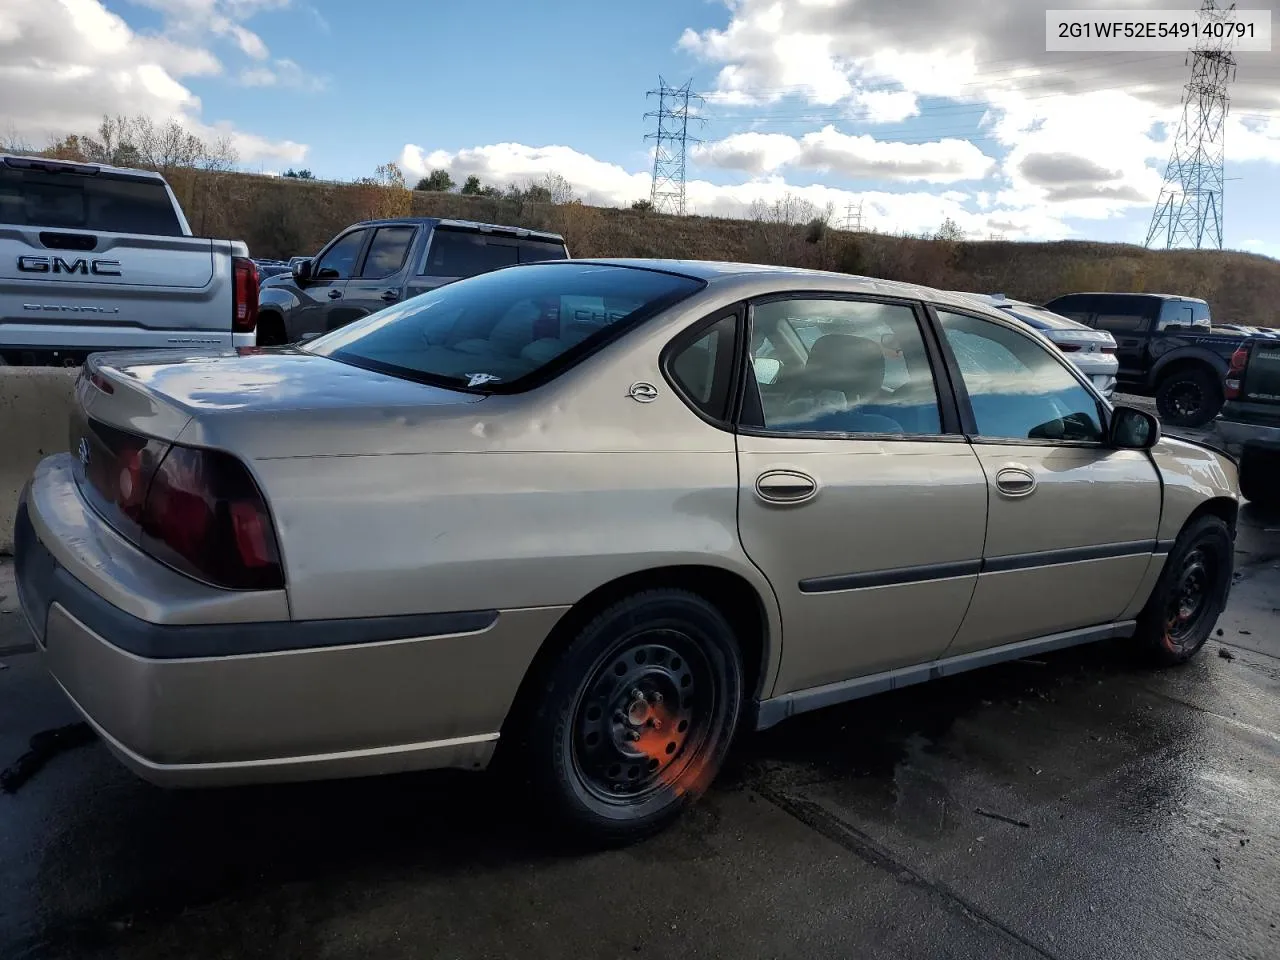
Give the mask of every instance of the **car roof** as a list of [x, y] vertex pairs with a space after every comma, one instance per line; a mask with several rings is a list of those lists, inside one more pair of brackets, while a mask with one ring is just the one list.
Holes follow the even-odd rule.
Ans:
[[0, 163], [6, 163], [10, 160], [19, 162], [9, 165], [25, 167], [30, 165], [45, 166], [56, 170], [69, 168], [87, 171], [92, 171], [102, 174], [135, 180], [146, 179], [164, 182], [163, 176], [155, 171], [133, 168], [120, 167], [99, 163], [85, 163], [28, 155], [0, 153]]
[[518, 226], [494, 224], [476, 221], [448, 218], [426, 217], [397, 217], [360, 221], [351, 226], [385, 226], [389, 225], [440, 226], [448, 228], [471, 230], [482, 232], [497, 232], [541, 240], [550, 240], [563, 243], [563, 237], [557, 233]]
[[988, 315], [1002, 316], [1001, 312], [970, 294], [941, 290], [920, 285], [850, 274], [793, 267], [744, 263], [696, 260], [629, 258], [583, 258], [555, 263], [609, 265], [655, 270], [700, 280], [722, 289], [743, 287], [745, 295], [756, 295], [769, 288], [780, 290], [826, 290], [927, 301], [972, 310], [976, 309]]
[[1053, 299], [1056, 300], [1063, 299], [1067, 297], [1084, 296], [1119, 297], [1139, 297], [1152, 299], [1208, 303], [1203, 299], [1174, 294], [1143, 292], [1129, 293], [1114, 291], [1082, 291], [1062, 295]]

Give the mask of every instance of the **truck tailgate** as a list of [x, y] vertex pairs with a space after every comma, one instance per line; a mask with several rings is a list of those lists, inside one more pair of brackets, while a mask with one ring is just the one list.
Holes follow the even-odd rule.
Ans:
[[36, 227], [0, 226], [0, 341], [13, 340], [18, 331], [53, 324], [68, 326], [117, 326], [156, 330], [229, 331], [231, 316], [229, 274], [230, 253], [225, 242], [186, 236], [151, 236], [50, 231]]

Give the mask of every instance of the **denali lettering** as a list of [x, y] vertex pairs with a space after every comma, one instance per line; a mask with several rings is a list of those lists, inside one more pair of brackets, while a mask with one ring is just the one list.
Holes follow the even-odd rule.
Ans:
[[120, 312], [119, 308], [113, 308], [83, 305], [45, 304], [39, 304], [23, 303], [23, 309], [30, 311], [41, 311], [87, 313], [106, 314], [116, 314]]
[[21, 256], [16, 260], [20, 271], [34, 273], [72, 274], [104, 276], [121, 276], [120, 262], [114, 260], [78, 258], [68, 261], [61, 257]]

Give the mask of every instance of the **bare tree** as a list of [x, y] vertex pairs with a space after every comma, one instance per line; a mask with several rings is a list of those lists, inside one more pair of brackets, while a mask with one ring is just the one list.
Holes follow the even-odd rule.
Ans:
[[748, 218], [758, 223], [793, 225], [807, 224], [820, 220], [824, 227], [829, 226], [834, 214], [834, 205], [830, 202], [821, 208], [807, 199], [789, 192], [771, 203], [758, 199], [752, 202], [748, 210]]
[[946, 217], [933, 239], [941, 241], [956, 242], [965, 240], [966, 234], [951, 217]]
[[555, 172], [550, 172], [543, 177], [539, 185], [544, 189], [549, 200], [553, 204], [566, 204], [576, 200], [576, 195], [572, 186], [568, 180], [560, 174]]

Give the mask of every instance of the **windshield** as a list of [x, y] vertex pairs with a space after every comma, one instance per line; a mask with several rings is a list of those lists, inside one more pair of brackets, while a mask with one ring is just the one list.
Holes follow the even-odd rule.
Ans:
[[703, 288], [700, 281], [644, 269], [566, 261], [501, 269], [447, 285], [371, 315], [311, 342], [303, 349], [343, 362], [404, 378], [490, 392], [516, 392], [552, 376], [628, 328]]

